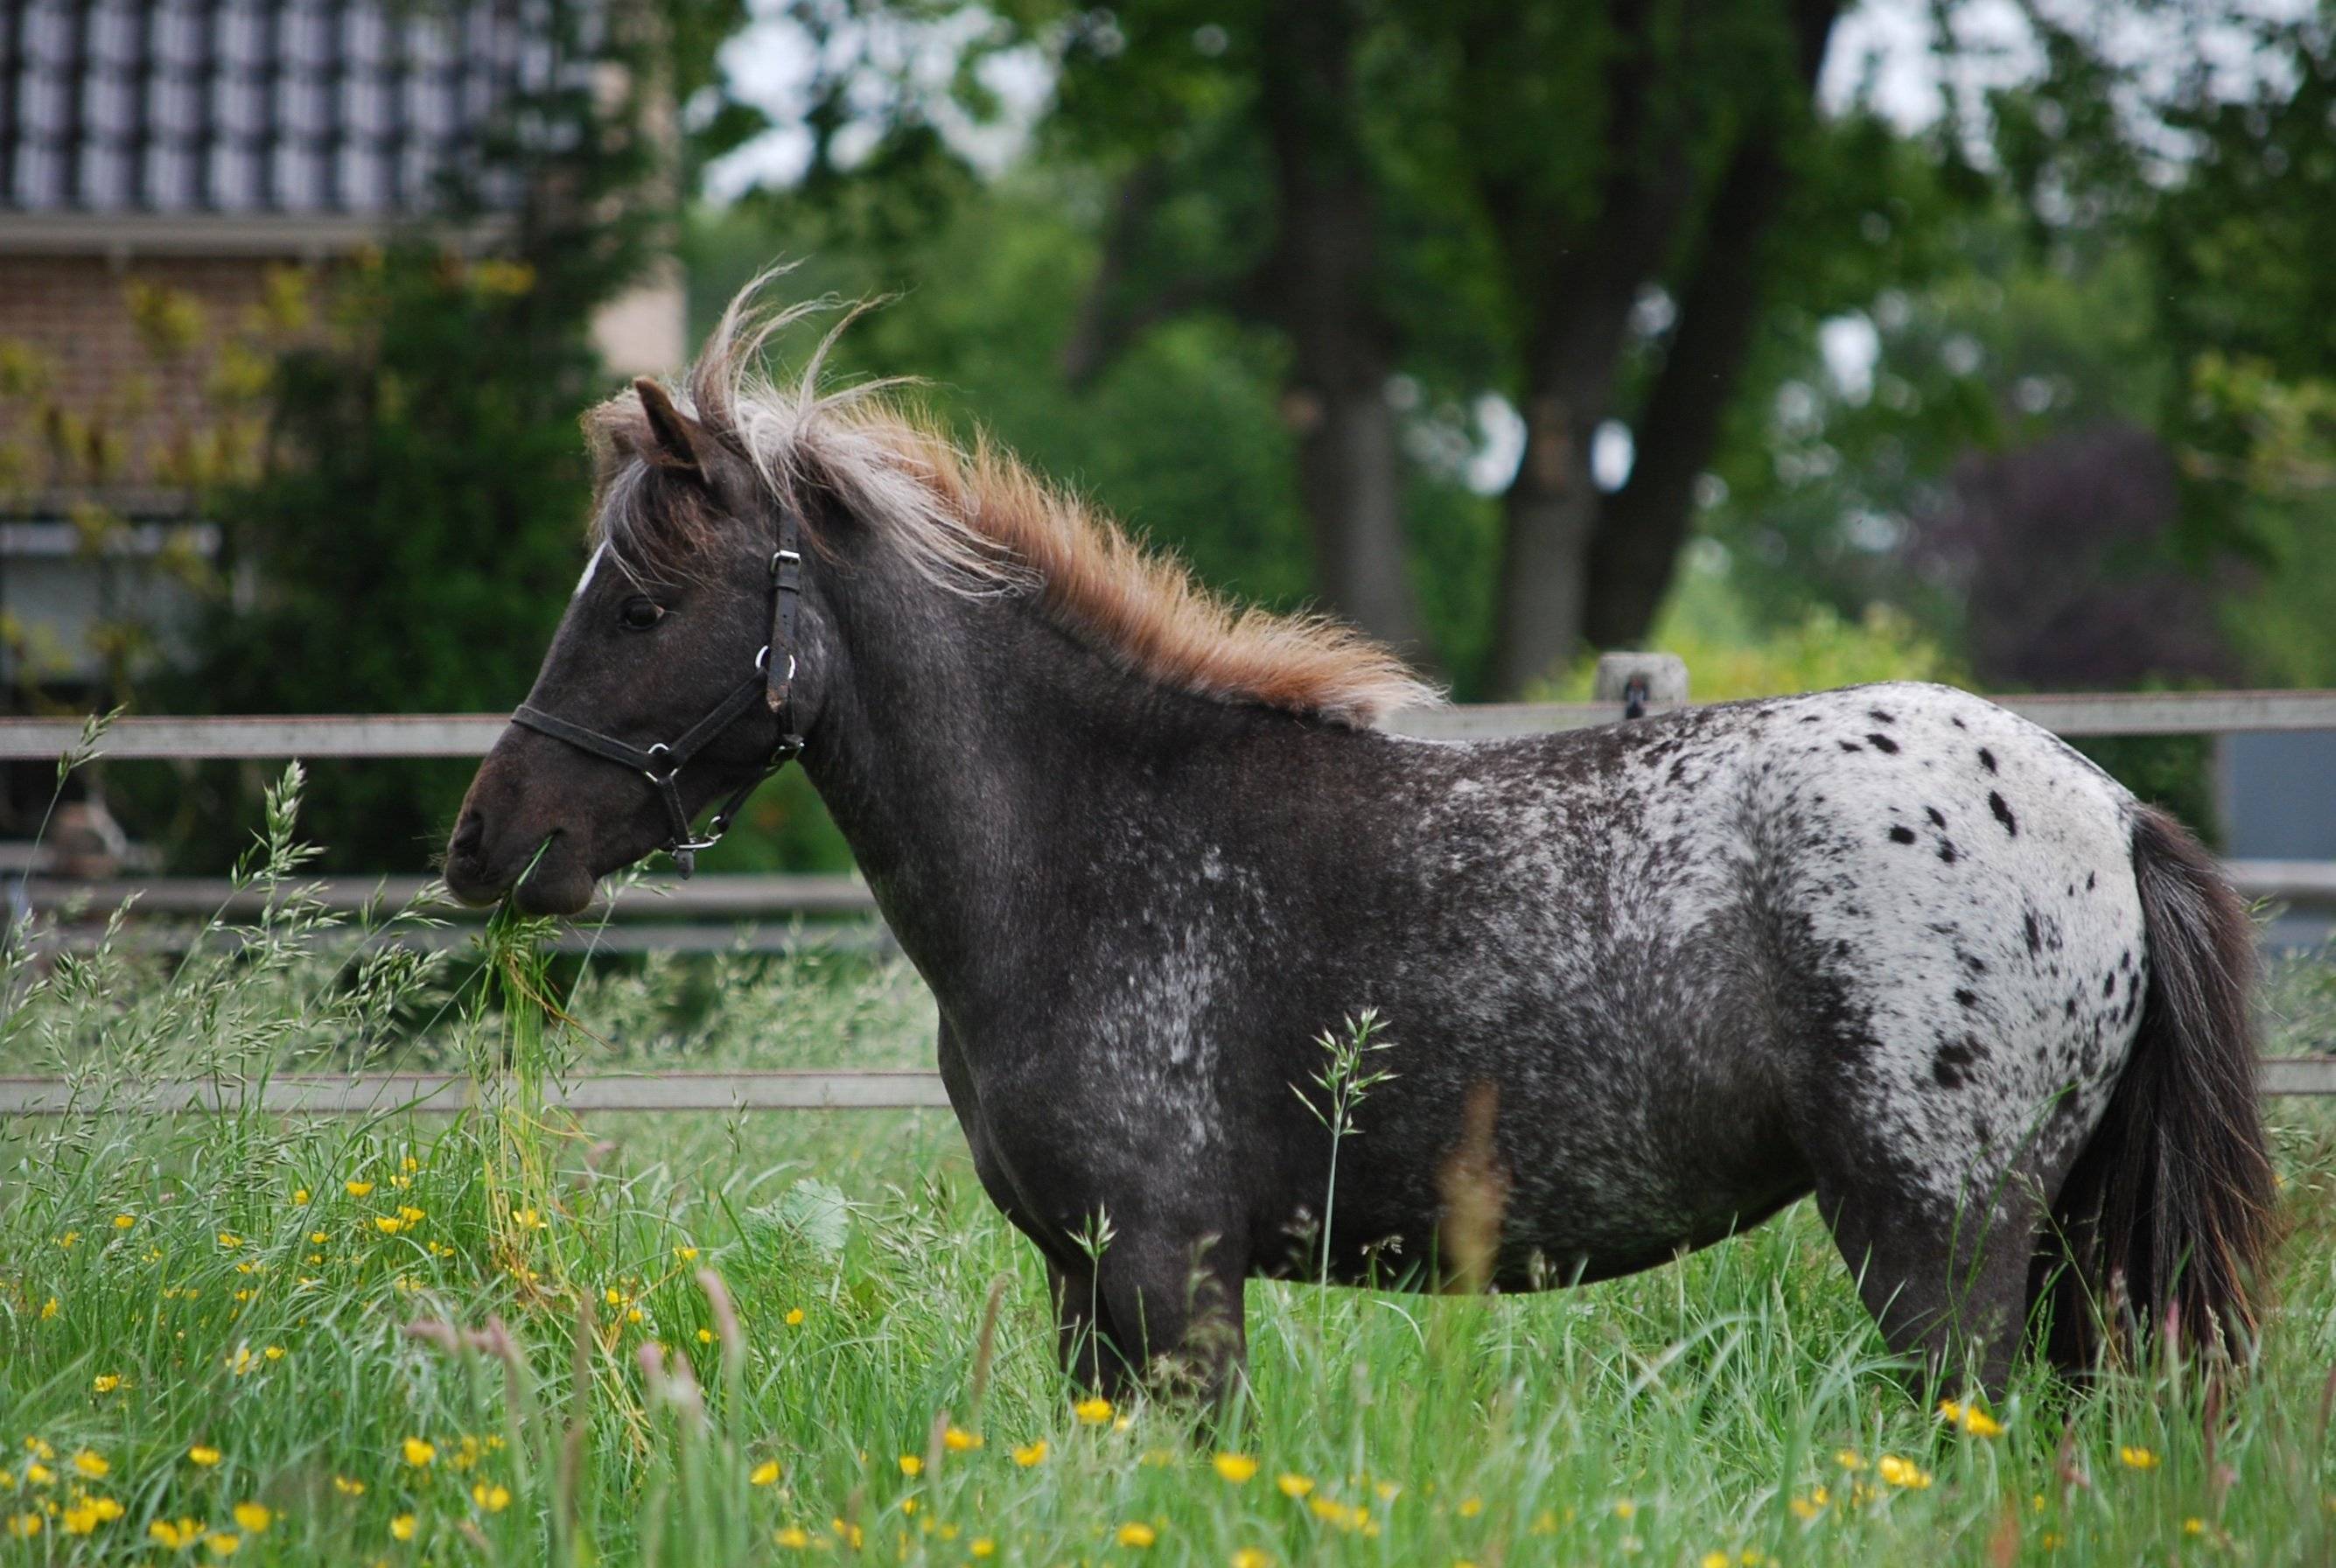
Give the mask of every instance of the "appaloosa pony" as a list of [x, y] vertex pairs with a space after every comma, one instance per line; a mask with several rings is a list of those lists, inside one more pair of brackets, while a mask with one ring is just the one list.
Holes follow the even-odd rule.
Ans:
[[[1475, 1167], [1500, 1194], [1489, 1276], [1505, 1290], [1643, 1270], [1720, 1239], [1811, 1192], [1892, 1346], [2000, 1388], [2035, 1306], [2051, 1297], [2051, 1353], [2081, 1365], [2106, 1313], [2219, 1344], [2247, 1328], [2272, 1186], [2252, 1080], [2246, 915], [2195, 841], [2045, 731], [1971, 695], [1900, 684], [1710, 706], [1584, 732], [1459, 745], [1402, 736], [1382, 723], [1434, 697], [1387, 651], [1329, 622], [1231, 609], [1003, 454], [961, 449], [863, 389], [777, 388], [752, 368], [778, 315], [755, 325], [742, 296], [680, 391], [641, 381], [588, 421], [600, 464], [596, 548], [531, 693], [478, 773], [448, 848], [446, 880], [462, 898], [574, 913], [601, 876], [661, 848], [691, 853], [693, 816], [799, 755], [939, 1009], [939, 1065], [986, 1191], [1046, 1256], [1072, 1371], [1107, 1388], [1168, 1359], [1218, 1391], [1241, 1368], [1243, 1280], [1254, 1273], [1436, 1282], [1445, 1171], [1463, 1152], [1472, 1103], [1498, 1106]], [[1390, 1076], [1359, 1101], [1332, 1197], [1319, 1040], [1376, 1008]]]

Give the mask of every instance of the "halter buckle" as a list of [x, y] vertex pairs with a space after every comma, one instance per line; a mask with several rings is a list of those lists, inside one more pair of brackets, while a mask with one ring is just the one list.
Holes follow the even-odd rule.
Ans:
[[642, 769], [645, 777], [652, 784], [661, 788], [672, 783], [677, 774], [679, 765], [675, 765], [660, 774], [654, 765], [658, 759], [671, 756], [670, 747], [663, 743], [655, 743], [643, 754], [651, 765]]

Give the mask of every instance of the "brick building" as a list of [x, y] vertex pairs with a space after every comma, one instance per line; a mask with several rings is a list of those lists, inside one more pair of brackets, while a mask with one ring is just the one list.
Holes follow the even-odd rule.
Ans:
[[[35, 473], [0, 473], [0, 612], [45, 649], [46, 667], [67, 681], [95, 667], [87, 628], [136, 600], [168, 624], [170, 582], [152, 567], [163, 550], [210, 548], [209, 536], [170, 527], [185, 504], [164, 460], [174, 434], [201, 416], [219, 365], [210, 342], [248, 319], [266, 297], [272, 268], [325, 267], [433, 212], [448, 171], [470, 173], [489, 213], [459, 238], [485, 248], [517, 193], [478, 165], [482, 132], [511, 93], [537, 84], [551, 59], [518, 0], [470, 0], [425, 7], [390, 0], [0, 0], [0, 444], [26, 445], [5, 401], [12, 363], [44, 366], [54, 404], [114, 432], [122, 449], [103, 487], [106, 503], [134, 524], [95, 556], [72, 525], [68, 499]], [[671, 276], [610, 304], [597, 334], [614, 373], [669, 370], [684, 356], [683, 292]], [[128, 305], [135, 284], [159, 285], [195, 306], [204, 328], [196, 351], [157, 358]]]

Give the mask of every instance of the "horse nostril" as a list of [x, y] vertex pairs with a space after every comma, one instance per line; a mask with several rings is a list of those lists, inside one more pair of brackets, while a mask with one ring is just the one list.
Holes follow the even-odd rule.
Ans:
[[475, 859], [482, 844], [484, 834], [483, 823], [477, 813], [467, 813], [459, 821], [449, 847], [453, 855]]

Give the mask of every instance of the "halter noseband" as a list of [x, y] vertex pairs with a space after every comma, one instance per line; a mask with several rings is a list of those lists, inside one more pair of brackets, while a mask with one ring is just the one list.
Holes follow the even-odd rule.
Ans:
[[[794, 510], [782, 502], [777, 550], [771, 557], [771, 638], [755, 657], [755, 670], [677, 738], [641, 748], [525, 704], [513, 710], [512, 722], [641, 773], [656, 789], [672, 831], [661, 848], [671, 855], [683, 879], [693, 875], [696, 852], [714, 847], [725, 833], [748, 797], [804, 746], [793, 710], [792, 687], [795, 673], [796, 616], [801, 589], [800, 523]], [[677, 787], [678, 773], [707, 745], [751, 708], [758, 696], [780, 720], [781, 735], [774, 753], [763, 771], [733, 792], [710, 820], [705, 836], [696, 836]]]

